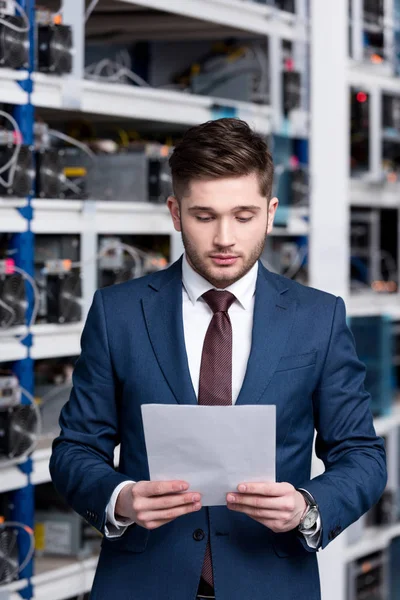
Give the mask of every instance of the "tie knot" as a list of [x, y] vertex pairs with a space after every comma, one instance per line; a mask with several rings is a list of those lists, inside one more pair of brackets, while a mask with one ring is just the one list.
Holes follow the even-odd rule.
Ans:
[[207, 292], [202, 295], [202, 296], [206, 302], [210, 307], [214, 313], [221, 312], [227, 312], [232, 304], [236, 298], [231, 292], [227, 291], [220, 291], [212, 289]]

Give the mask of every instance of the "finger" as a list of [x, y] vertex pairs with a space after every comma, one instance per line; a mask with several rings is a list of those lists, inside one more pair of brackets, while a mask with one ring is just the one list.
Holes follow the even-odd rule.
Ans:
[[288, 515], [285, 513], [246, 506], [241, 505], [237, 504], [233, 504], [228, 506], [229, 509], [238, 512], [244, 513], [254, 518], [273, 521], [284, 521]]
[[294, 501], [289, 497], [274, 497], [251, 494], [229, 493], [227, 496], [227, 504], [238, 504], [271, 510], [290, 511], [294, 509]]
[[[152, 496], [160, 496], [166, 494], [174, 493], [187, 490], [189, 486], [187, 482], [179, 480], [175, 480], [171, 481], [143, 481], [133, 487], [133, 493], [135, 493], [135, 488], [137, 493], [140, 493], [140, 495], [149, 497]], [[140, 488], [136, 487], [140, 484]]]
[[[261, 482], [245, 483], [245, 482], [238, 485], [238, 491], [247, 493], [252, 494], [257, 494], [261, 495], [278, 497], [286, 494], [293, 490], [293, 486], [291, 484], [284, 482]], [[245, 486], [245, 489], [242, 489], [242, 486]]]
[[151, 523], [150, 522], [165, 520], [169, 521], [173, 520], [183, 515], [193, 512], [195, 512], [201, 509], [201, 502], [195, 503], [187, 504], [177, 507], [167, 509], [163, 510], [147, 511], [140, 511], [136, 514], [138, 521]]
[[151, 511], [172, 508], [192, 503], [201, 501], [201, 494], [192, 491], [191, 493], [167, 494], [163, 496], [145, 497], [137, 497], [136, 501], [134, 500], [133, 506], [136, 511]]

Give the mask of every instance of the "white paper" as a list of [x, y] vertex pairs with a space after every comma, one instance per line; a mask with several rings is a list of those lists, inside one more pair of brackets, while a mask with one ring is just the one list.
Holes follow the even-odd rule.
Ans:
[[252, 482], [275, 481], [276, 427], [276, 407], [272, 405], [208, 406], [199, 405], [146, 404], [141, 406], [150, 474], [150, 480], [155, 481], [185, 480], [189, 483], [189, 491], [202, 493], [202, 506], [226, 505], [226, 493], [237, 491], [238, 484], [242, 482]]

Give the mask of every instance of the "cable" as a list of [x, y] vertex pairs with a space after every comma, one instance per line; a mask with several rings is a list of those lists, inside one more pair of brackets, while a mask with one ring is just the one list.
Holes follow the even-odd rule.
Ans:
[[14, 8], [20, 13], [26, 25], [26, 28], [21, 28], [15, 25], [0, 17], [0, 22], [6, 27], [10, 29], [20, 33], [24, 33], [29, 32], [30, 28], [30, 24], [28, 16], [25, 10], [14, 0], [10, 0]]
[[[97, 81], [101, 81], [118, 82], [123, 77], [130, 79], [139, 86], [148, 87], [152, 87], [146, 81], [130, 69], [125, 66], [121, 66], [116, 62], [109, 59], [103, 59], [97, 63], [93, 63], [85, 68], [85, 78]], [[105, 75], [100, 74], [104, 68], [109, 68], [109, 73]]]
[[4, 187], [9, 188], [12, 186], [18, 157], [22, 143], [22, 135], [19, 127], [17, 122], [11, 115], [4, 111], [0, 110], [0, 116], [4, 117], [12, 124], [15, 135], [15, 149], [13, 154], [6, 164], [0, 167], [0, 174], [4, 172], [10, 167], [9, 179], [7, 183], [3, 178], [0, 177], [0, 182]]
[[23, 339], [30, 334], [30, 330], [36, 319], [39, 308], [40, 302], [40, 297], [38, 288], [36, 283], [34, 279], [25, 271], [14, 265], [13, 268], [16, 272], [21, 274], [31, 285], [34, 295], [34, 305], [30, 321], [28, 325], [28, 330], [26, 334], [19, 336], [14, 336], [18, 339]]
[[53, 129], [49, 129], [48, 134], [74, 145], [81, 149], [87, 154], [91, 157], [94, 163], [96, 159], [95, 153], [91, 151], [89, 147], [85, 144], [59, 131]]
[[87, 9], [85, 15], [85, 24], [93, 11], [97, 5], [99, 0], [92, 0]]
[[119, 242], [110, 241], [102, 250], [93, 257], [85, 261], [81, 261], [74, 263], [72, 263], [71, 268], [80, 268], [84, 265], [89, 264], [98, 260], [110, 251], [110, 250], [122, 248], [132, 257], [135, 262], [134, 268], [135, 268], [134, 278], [141, 277], [142, 271], [140, 261], [140, 257], [146, 257], [147, 253], [142, 251], [137, 248], [128, 245], [118, 241]]

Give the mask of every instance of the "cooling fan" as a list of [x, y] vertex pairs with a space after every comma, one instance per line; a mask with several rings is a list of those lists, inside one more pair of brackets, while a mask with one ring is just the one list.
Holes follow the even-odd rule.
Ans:
[[[1, 176], [8, 184], [11, 183], [10, 187], [5, 187], [0, 181], [0, 195], [8, 195], [16, 197], [24, 197], [33, 194], [34, 167], [33, 162], [33, 154], [31, 148], [25, 145], [21, 145], [15, 163], [10, 166]], [[7, 163], [13, 156], [14, 150], [14, 146], [0, 146], [0, 166]]]
[[65, 273], [48, 274], [46, 278], [47, 308], [47, 318], [48, 322], [68, 323], [81, 321], [82, 312], [82, 299], [81, 278], [78, 273], [69, 272]]
[[28, 304], [26, 295], [25, 284], [22, 276], [18, 274], [13, 274], [9, 275], [0, 275], [0, 330], [13, 326], [25, 324], [25, 315]]
[[19, 404], [15, 406], [2, 407], [0, 410], [0, 458], [6, 462], [29, 454], [35, 447], [40, 431], [40, 418], [38, 408], [32, 404]]
[[7, 23], [18, 28], [23, 29], [25, 24], [23, 18], [19, 16], [6, 15], [2, 17], [3, 23], [0, 23], [0, 66], [11, 68], [27, 68], [29, 65], [29, 49], [28, 32], [17, 31], [7, 26]]
[[154, 158], [150, 157], [148, 164], [148, 193], [149, 201], [159, 203], [164, 203], [168, 197], [173, 193], [172, 188], [172, 177], [167, 158], [162, 157], [158, 158]]
[[9, 583], [16, 579], [19, 571], [18, 540], [18, 533], [16, 530], [9, 527], [4, 527], [0, 522], [0, 584], [4, 584]]
[[58, 24], [53, 24], [49, 25], [38, 25], [38, 63], [39, 71], [47, 71], [59, 74], [68, 73], [72, 72], [72, 55], [73, 51], [72, 30], [70, 26]]
[[63, 168], [61, 162], [58, 150], [48, 150], [50, 149], [41, 151], [36, 154], [36, 193], [38, 197], [56, 199], [62, 197], [62, 193], [64, 182]]

